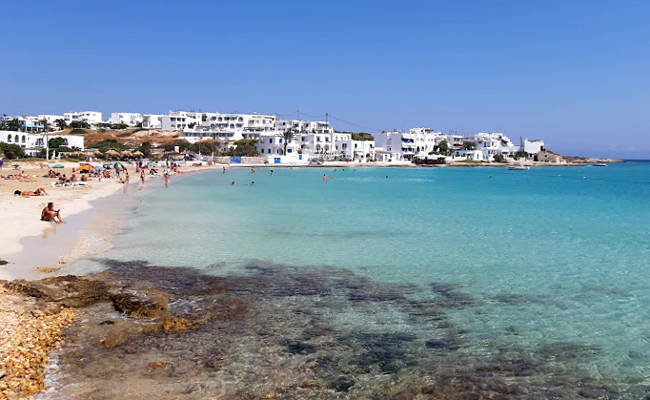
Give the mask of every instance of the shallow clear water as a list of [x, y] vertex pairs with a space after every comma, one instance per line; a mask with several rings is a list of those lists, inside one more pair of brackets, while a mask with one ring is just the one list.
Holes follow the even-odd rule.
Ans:
[[[114, 240], [115, 246], [101, 257], [120, 261], [145, 260], [154, 265], [197, 267], [211, 274], [246, 274], [251, 263], [265, 263], [327, 274], [342, 269], [379, 283], [415, 285], [406, 295], [414, 299], [436, 298], [445, 300], [449, 306], [445, 311], [463, 343], [461, 352], [479, 357], [500, 354], [549, 354], [560, 363], [562, 351], [580, 350], [570, 361], [593, 379], [622, 385], [623, 394], [630, 385], [650, 385], [650, 163], [630, 162], [601, 168], [593, 167], [534, 168], [529, 171], [510, 171], [504, 168], [318, 169], [276, 169], [273, 177], [266, 168], [258, 168], [255, 175], [245, 168], [197, 174], [171, 181], [169, 189], [154, 190], [140, 198], [135, 216]], [[424, 335], [426, 327], [389, 309], [356, 310], [325, 307], [320, 312], [336, 325]], [[77, 273], [101, 269], [101, 261], [82, 260], [75, 265]]]

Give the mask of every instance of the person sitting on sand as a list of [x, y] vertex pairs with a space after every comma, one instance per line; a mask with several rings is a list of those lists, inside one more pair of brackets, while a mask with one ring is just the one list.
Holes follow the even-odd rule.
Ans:
[[49, 202], [46, 207], [42, 210], [41, 219], [41, 221], [45, 221], [57, 223], [63, 223], [63, 221], [60, 215], [60, 210], [56, 210], [55, 211], [53, 202]]

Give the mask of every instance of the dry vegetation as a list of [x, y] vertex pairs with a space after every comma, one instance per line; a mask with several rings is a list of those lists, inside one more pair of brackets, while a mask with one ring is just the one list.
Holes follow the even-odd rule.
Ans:
[[[96, 130], [84, 129], [85, 145], [86, 148], [93, 148], [96, 143], [109, 139], [113, 139], [129, 147], [137, 147], [144, 142], [150, 142], [154, 147], [172, 143], [177, 140], [182, 133], [178, 131], [167, 131], [142, 129], [106, 130]], [[72, 130], [68, 128], [64, 130], [64, 134], [70, 134]]]

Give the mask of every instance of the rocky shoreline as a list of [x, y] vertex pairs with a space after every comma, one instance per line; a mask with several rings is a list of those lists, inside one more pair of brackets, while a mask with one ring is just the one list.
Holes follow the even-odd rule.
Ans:
[[[298, 269], [284, 266], [251, 264], [242, 276], [210, 276], [190, 268], [169, 268], [136, 261], [100, 260], [107, 270], [91, 277], [64, 276], [33, 281], [0, 281], [0, 299], [17, 317], [34, 318], [47, 328], [40, 329], [30, 325], [15, 330], [9, 358], [4, 357], [2, 384], [5, 398], [24, 398], [38, 392], [35, 400], [137, 398], [178, 399], [343, 399], [369, 398], [404, 399], [599, 399], [631, 399], [650, 392], [650, 388], [636, 383], [604, 382], [577, 366], [599, 351], [587, 343], [540, 343], [536, 350], [507, 348], [487, 356], [474, 354], [464, 341], [465, 330], [446, 316], [451, 310], [480, 308], [483, 301], [463, 292], [461, 286], [433, 281], [426, 296], [410, 296], [420, 289], [407, 285], [378, 283], [345, 270]], [[38, 337], [43, 343], [30, 355], [23, 352], [26, 337]], [[511, 295], [506, 301], [527, 302], [526, 295]], [[55, 351], [45, 377], [48, 353], [58, 344]], [[400, 328], [395, 321], [409, 321], [409, 329]], [[348, 322], [334, 321], [345, 314]]]

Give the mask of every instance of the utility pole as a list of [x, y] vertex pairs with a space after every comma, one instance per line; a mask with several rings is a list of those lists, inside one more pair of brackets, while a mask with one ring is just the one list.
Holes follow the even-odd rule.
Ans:
[[297, 111], [297, 120], [300, 120], [300, 113], [298, 108]]
[[326, 128], [325, 126], [324, 130], [328, 128], [329, 128], [328, 119], [328, 114], [326, 111], [325, 115], [326, 123]]

